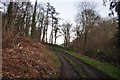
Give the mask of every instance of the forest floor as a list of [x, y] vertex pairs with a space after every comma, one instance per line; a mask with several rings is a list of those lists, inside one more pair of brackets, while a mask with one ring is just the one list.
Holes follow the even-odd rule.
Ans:
[[2, 51], [3, 51], [2, 54], [2, 74], [3, 78], [12, 78], [10, 79], [17, 78], [49, 78], [53, 76], [54, 75], [55, 77], [56, 69], [52, 60], [52, 57], [47, 53], [49, 53], [46, 48], [45, 46], [40, 43], [36, 43], [32, 41], [28, 38], [18, 38], [17, 42], [17, 46], [16, 44], [13, 48], [3, 48]]

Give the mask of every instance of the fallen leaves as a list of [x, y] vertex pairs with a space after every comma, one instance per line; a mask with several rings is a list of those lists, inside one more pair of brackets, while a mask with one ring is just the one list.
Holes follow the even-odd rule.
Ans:
[[7, 48], [3, 49], [3, 65], [2, 63], [3, 70], [2, 68], [3, 73], [3, 77], [12, 78], [38, 78], [38, 77], [42, 78], [46, 78], [55, 73], [55, 69], [53, 64], [52, 61], [52, 60], [48, 53], [46, 49], [43, 45], [39, 43], [35, 43], [28, 39], [20, 38], [19, 39], [17, 43], [19, 43], [13, 48]]

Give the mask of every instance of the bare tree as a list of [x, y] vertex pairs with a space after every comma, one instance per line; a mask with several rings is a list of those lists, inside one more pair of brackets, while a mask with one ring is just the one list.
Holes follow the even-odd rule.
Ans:
[[51, 10], [50, 3], [47, 3], [46, 7], [47, 5], [47, 7], [45, 19], [43, 31], [42, 42], [46, 42], [47, 44], [47, 34], [49, 22], [49, 16], [48, 18], [49, 13]]
[[84, 51], [87, 50], [88, 38], [90, 30], [91, 31], [95, 24], [97, 20], [98, 18], [99, 20], [99, 16], [96, 14], [95, 10], [92, 9], [96, 6], [92, 4], [94, 3], [85, 2], [81, 2], [83, 3], [80, 3], [78, 7], [80, 7], [80, 9], [83, 9], [77, 14], [77, 18], [78, 22], [77, 22], [80, 28], [77, 28], [81, 30], [77, 30], [78, 37], [81, 33], [83, 34], [84, 32], [84, 48], [83, 46]]
[[36, 20], [36, 39], [37, 41], [41, 41], [41, 39], [43, 28], [44, 24], [43, 26], [44, 23], [44, 21], [45, 15], [44, 17], [45, 13], [44, 7], [42, 3], [39, 3], [37, 7], [37, 11]]
[[57, 33], [59, 28], [57, 27], [59, 27], [58, 24], [59, 18], [57, 16], [59, 13], [58, 14], [53, 6], [51, 6], [51, 16], [52, 22], [51, 20], [52, 26], [52, 28], [49, 40], [50, 40], [50, 43], [53, 44], [53, 37], [54, 39], [55, 37], [54, 42], [56, 45]]
[[54, 33], [55, 31], [54, 35], [55, 39], [54, 37], [54, 42], [56, 45], [56, 41], [59, 36], [58, 34], [57, 36], [59, 29], [60, 31], [59, 26], [61, 25], [58, 24], [58, 20], [55, 21], [55, 24]]
[[68, 22], [64, 23], [63, 23], [61, 31], [61, 33], [64, 37], [64, 46], [67, 47], [68, 47], [68, 43], [69, 45], [71, 35], [69, 34], [71, 34], [72, 24]]

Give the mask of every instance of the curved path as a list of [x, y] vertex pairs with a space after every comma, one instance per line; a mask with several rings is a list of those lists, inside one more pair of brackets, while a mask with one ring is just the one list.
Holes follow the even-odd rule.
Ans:
[[60, 78], [80, 78], [80, 76], [79, 76], [77, 71], [75, 71], [75, 70], [72, 66], [72, 64], [69, 64], [71, 63], [64, 58], [66, 57], [72, 60], [76, 63], [83, 69], [84, 69], [85, 72], [87, 72], [91, 79], [92, 80], [97, 80], [95, 79], [100, 80], [104, 79], [107, 80], [111, 80], [107, 75], [100, 71], [96, 69], [90, 65], [72, 56], [68, 54], [67, 54], [63, 51], [56, 49], [53, 50], [57, 53], [56, 54], [60, 60], [61, 62], [61, 73]]

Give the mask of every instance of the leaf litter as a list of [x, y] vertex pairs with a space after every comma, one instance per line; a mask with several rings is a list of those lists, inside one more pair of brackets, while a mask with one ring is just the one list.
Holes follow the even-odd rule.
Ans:
[[56, 70], [50, 55], [49, 55], [47, 50], [45, 46], [40, 43], [37, 43], [32, 41], [28, 38], [24, 38], [20, 37], [21, 38], [18, 38], [16, 46], [15, 46], [12, 48], [3, 48], [2, 51], [3, 51], [2, 54], [2, 72], [3, 78], [12, 78], [10, 79], [17, 78], [49, 78], [49, 76], [54, 75], [56, 72]]

